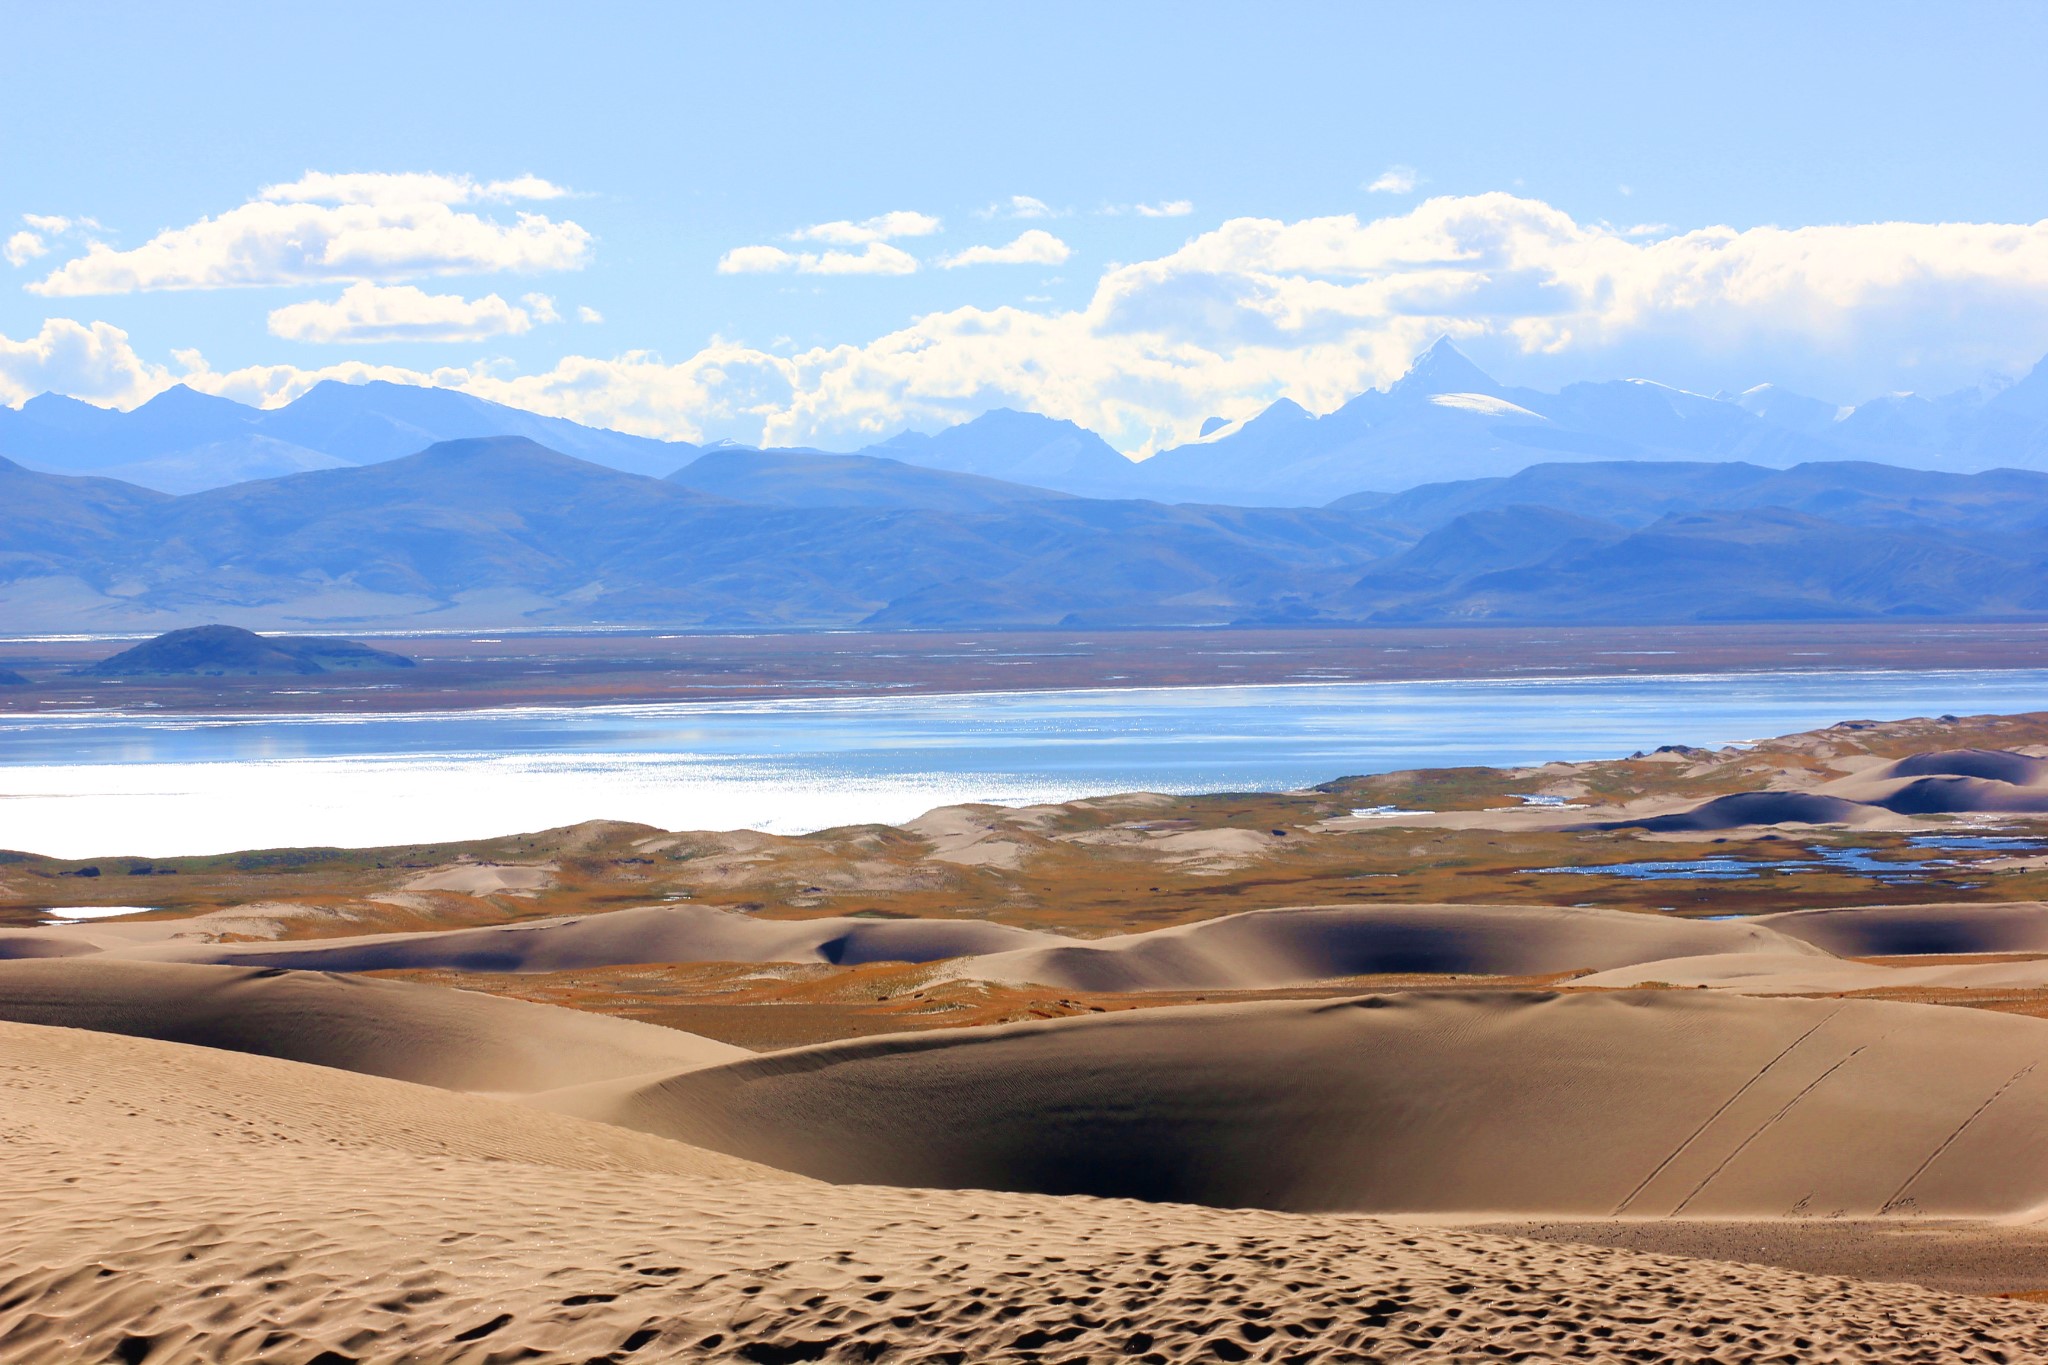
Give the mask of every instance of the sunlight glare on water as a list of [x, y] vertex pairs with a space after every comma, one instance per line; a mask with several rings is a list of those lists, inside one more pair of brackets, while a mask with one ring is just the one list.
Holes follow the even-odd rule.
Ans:
[[1136, 790], [1185, 792], [1294, 789], [1346, 775], [1428, 766], [1521, 766], [1550, 760], [1612, 757], [1673, 742], [1713, 747], [1858, 718], [2027, 711], [2048, 707], [2048, 672], [2040, 671], [1810, 673], [1069, 691], [352, 716], [180, 717], [124, 713], [0, 718], [0, 846], [58, 855], [170, 855], [309, 844], [359, 846], [484, 837], [608, 817], [676, 829], [751, 828], [788, 834], [848, 823], [903, 821], [935, 806], [970, 801], [1020, 804]]

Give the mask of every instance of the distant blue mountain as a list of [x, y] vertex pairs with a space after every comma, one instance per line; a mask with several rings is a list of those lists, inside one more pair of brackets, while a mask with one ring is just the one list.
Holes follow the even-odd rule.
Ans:
[[[13, 628], [158, 627], [217, 622], [247, 626], [687, 623], [718, 627], [1095, 623], [1216, 624], [1258, 613], [1308, 581], [1335, 582], [1400, 547], [1402, 539], [1344, 511], [1181, 508], [1140, 501], [1087, 500], [876, 459], [801, 452], [712, 452], [709, 467], [664, 481], [601, 467], [515, 437], [449, 441], [397, 460], [297, 474], [172, 498], [107, 479], [37, 473], [0, 460], [0, 504], [34, 513], [0, 518], [0, 616]], [[759, 460], [775, 472], [759, 480], [746, 467]], [[814, 490], [802, 500], [787, 494], [793, 482]]]
[[970, 474], [948, 472], [870, 455], [837, 455], [805, 450], [762, 450], [741, 447], [709, 450], [668, 478], [669, 482], [739, 502], [778, 507], [861, 507], [983, 512], [1036, 502], [1072, 500], [1072, 495]]
[[501, 435], [521, 436], [582, 459], [635, 473], [664, 476], [697, 457], [698, 446], [597, 429], [483, 400], [457, 391], [375, 381], [358, 385], [325, 381], [282, 408], [262, 410], [177, 385], [126, 414], [49, 393], [29, 400], [19, 410], [0, 407], [0, 456], [44, 472], [104, 475], [170, 493], [194, 492], [254, 479], [384, 461], [411, 454], [439, 441]]
[[1502, 476], [1536, 463], [1563, 460], [1729, 459], [1781, 466], [1848, 457], [1850, 449], [1772, 422], [1736, 403], [1639, 381], [1575, 384], [1556, 394], [1503, 387], [1475, 366], [1447, 340], [1440, 340], [1418, 358], [1408, 374], [1384, 391], [1370, 391], [1319, 417], [1284, 399], [1242, 424], [1155, 455], [1142, 464], [1149, 496], [1262, 505], [1318, 505], [1362, 490], [1396, 491], [1439, 480]]
[[[1204, 422], [1200, 439], [1134, 462], [1074, 423], [1002, 408], [936, 433], [904, 433], [856, 452], [872, 459], [1087, 498], [1266, 507], [1319, 506], [1360, 493], [1395, 494], [1427, 483], [1506, 477], [1530, 466], [1563, 462], [1739, 462], [1772, 469], [1852, 460], [1962, 473], [2001, 468], [2048, 469], [2048, 362], [2009, 389], [1931, 397], [1892, 394], [1846, 410], [1765, 384], [1733, 395], [1706, 396], [1636, 379], [1571, 385], [1555, 393], [1503, 386], [1441, 339], [1398, 381], [1318, 416], [1285, 399], [1241, 423]], [[751, 497], [803, 506], [818, 468], [792, 462], [797, 453], [660, 441], [533, 414], [454, 391], [377, 382], [355, 385], [326, 382], [279, 409], [259, 410], [177, 386], [127, 414], [48, 394], [0, 413], [0, 456], [44, 472], [106, 475], [168, 492], [195, 492], [243, 481], [392, 460], [445, 440], [514, 435], [608, 468], [663, 478], [712, 452], [720, 458], [696, 477], [744, 480]]]
[[933, 435], [908, 432], [858, 452], [950, 472], [994, 478], [1095, 498], [1153, 497], [1142, 469], [1093, 433], [1070, 422], [1000, 408]]
[[1084, 498], [880, 458], [799, 451], [712, 450], [667, 480], [610, 469], [513, 436], [447, 441], [402, 458], [260, 480], [174, 497], [102, 477], [43, 474], [0, 459], [0, 618], [17, 630], [166, 629], [212, 622], [328, 632], [378, 627], [589, 626], [991, 628], [1415, 622], [1638, 622], [2048, 616], [2048, 473], [2006, 470], [1967, 475], [1844, 461], [1774, 469], [1734, 461], [1551, 462], [1507, 476], [1347, 497], [1326, 508], [1263, 508]]

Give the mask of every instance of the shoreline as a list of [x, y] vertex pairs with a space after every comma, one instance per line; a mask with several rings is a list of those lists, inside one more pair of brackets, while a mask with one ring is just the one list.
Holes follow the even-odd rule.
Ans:
[[320, 713], [471, 712], [518, 707], [579, 709], [634, 704], [910, 695], [938, 696], [1201, 687], [1879, 671], [2005, 671], [2048, 666], [2048, 623], [1877, 623], [1820, 625], [1382, 627], [1338, 630], [1236, 628], [1226, 631], [1101, 631], [687, 634], [466, 634], [407, 638], [416, 669], [285, 677], [100, 679], [70, 673], [115, 651], [105, 639], [0, 640], [0, 667], [25, 675], [28, 685], [0, 687], [0, 716], [127, 710], [196, 715]]
[[778, 707], [825, 707], [888, 702], [962, 702], [976, 699], [1075, 698], [1145, 694], [1213, 694], [1239, 690], [1300, 691], [1354, 687], [1467, 687], [1592, 684], [1624, 679], [1645, 684], [1702, 682], [1722, 678], [1754, 679], [1978, 676], [2048, 671], [2048, 659], [2038, 664], [2016, 664], [2000, 668], [1945, 667], [1767, 666], [1675, 671], [1630, 671], [1462, 676], [1458, 675], [1345, 679], [1129, 684], [964, 689], [956, 691], [912, 690], [909, 685], [866, 692], [781, 692], [758, 696], [705, 696], [676, 699], [507, 704], [405, 711], [265, 710], [185, 712], [164, 707], [12, 711], [0, 706], [0, 726], [34, 719], [151, 722], [203, 714], [206, 725], [358, 722], [373, 714], [377, 721], [400, 722], [458, 716], [467, 719], [520, 718], [658, 714], [662, 711], [761, 714]]

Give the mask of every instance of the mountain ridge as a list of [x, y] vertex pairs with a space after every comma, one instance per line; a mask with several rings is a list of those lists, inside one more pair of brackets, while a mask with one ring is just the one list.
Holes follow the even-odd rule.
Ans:
[[715, 450], [667, 480], [618, 471], [513, 436], [442, 442], [399, 460], [300, 473], [173, 497], [103, 478], [43, 474], [0, 460], [0, 615], [16, 630], [154, 629], [207, 622], [275, 629], [687, 626], [701, 629], [1102, 627], [1757, 620], [2048, 616], [2048, 474], [2024, 470], [1959, 475], [1842, 461], [1776, 469], [1716, 462], [1583, 462], [1532, 466], [1513, 475], [1340, 500], [1330, 508], [1267, 508], [1076, 497], [869, 456]]
[[[1501, 385], [1442, 337], [1388, 388], [1368, 391], [1319, 416], [1284, 397], [1238, 422], [1205, 421], [1203, 437], [1134, 461], [1073, 422], [1001, 407], [935, 433], [907, 431], [849, 452], [793, 451], [779, 454], [852, 454], [1085, 497], [1184, 503], [1309, 507], [1368, 491], [1392, 493], [1443, 481], [1508, 476], [1528, 466], [1559, 461], [1732, 460], [1783, 469], [1806, 463], [1855, 460], [1960, 473], [2004, 467], [2048, 469], [2048, 360], [2007, 388], [1936, 396], [1884, 395], [1846, 409], [1769, 385], [1710, 396], [1638, 378], [1579, 382], [1552, 393]], [[382, 462], [446, 440], [511, 434], [622, 471], [666, 478], [705, 456], [779, 452], [726, 442], [703, 445], [638, 436], [543, 416], [448, 389], [328, 380], [281, 407], [261, 410], [176, 385], [126, 414], [48, 393], [0, 411], [0, 455], [42, 472], [109, 475], [167, 492], [190, 493], [255, 478]]]

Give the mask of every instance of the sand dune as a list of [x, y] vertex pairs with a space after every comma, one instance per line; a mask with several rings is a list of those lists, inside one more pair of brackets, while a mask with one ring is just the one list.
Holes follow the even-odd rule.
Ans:
[[1897, 761], [1870, 766], [1809, 791], [1774, 790], [1723, 795], [1684, 809], [1587, 824], [1590, 829], [1638, 828], [1654, 832], [1703, 832], [1784, 823], [1865, 825], [1887, 823], [1889, 818], [1960, 814], [2048, 812], [2048, 759], [2011, 751], [1971, 749], [1920, 753]]
[[1620, 1359], [1941, 1362], [2031, 1359], [2048, 1354], [2048, 1315], [2034, 1306], [1750, 1267], [1373, 1221], [1007, 1194], [812, 1187], [657, 1138], [397, 1082], [146, 1040], [0, 1023], [7, 1142], [0, 1145], [0, 1362], [147, 1361], [157, 1365], [650, 1361], [1348, 1360]]
[[1683, 957], [1622, 967], [1576, 979], [1573, 986], [1623, 988], [1649, 984], [1727, 989], [1753, 994], [1812, 994], [1906, 988], [1987, 989], [2039, 989], [2048, 986], [2048, 959], [2017, 962], [1975, 962], [1897, 967], [1811, 956], [1744, 954]]
[[[356, 971], [435, 967], [487, 972], [533, 972], [636, 963], [715, 961], [827, 962], [849, 965], [880, 961], [918, 962], [1063, 940], [1053, 936], [979, 920], [761, 919], [711, 906], [662, 905], [469, 929], [279, 942], [217, 943], [184, 939], [108, 943], [109, 954], [137, 960]], [[14, 931], [10, 942], [70, 941], [68, 927]]]
[[517, 865], [461, 863], [434, 869], [406, 881], [400, 889], [406, 891], [447, 890], [482, 896], [505, 893], [517, 895], [533, 894], [549, 886], [558, 869], [552, 865]]
[[1758, 916], [1749, 922], [1791, 938], [1802, 940], [1840, 957], [1857, 957], [2011, 953], [2048, 953], [2048, 905], [2032, 902], [1986, 904], [1939, 904], [1819, 909]]
[[530, 1102], [623, 1124], [834, 1181], [1087, 1194], [1298, 1210], [1609, 1216], [2016, 1216], [2048, 1203], [2048, 1169], [2036, 1157], [2048, 1119], [2048, 1021], [1925, 1006], [1656, 992], [1606, 995], [1423, 995], [1166, 1010], [820, 1045], [690, 1072], [665, 1081], [602, 1084], [535, 1097]]
[[[262, 1056], [70, 1028], [0, 1022], [0, 1086], [6, 1090], [10, 1142], [0, 1146], [7, 1159], [45, 1143], [90, 1152], [103, 1139], [120, 1137], [160, 1152], [169, 1193], [201, 1184], [233, 1184], [239, 1162], [274, 1147], [289, 1156], [302, 1149], [360, 1156], [505, 1163], [581, 1172], [660, 1173], [783, 1182], [795, 1178], [750, 1162], [607, 1125], [579, 1120], [500, 1100]], [[73, 1164], [91, 1170], [89, 1158]]]
[[1913, 815], [1975, 813], [2023, 813], [2048, 811], [2048, 789], [2016, 786], [2008, 783], [1970, 776], [1939, 776], [1914, 779], [1870, 803], [1898, 814]]
[[105, 951], [100, 945], [77, 938], [34, 929], [17, 931], [0, 930], [0, 961], [20, 959], [88, 956]]
[[2000, 750], [1963, 749], [1924, 752], [1902, 759], [1883, 770], [1888, 777], [1917, 777], [1931, 775], [1949, 775], [1979, 778], [2017, 785], [2048, 787], [2048, 759], [2019, 752]]
[[1410, 905], [1259, 910], [1142, 934], [1024, 949], [963, 960], [948, 968], [952, 975], [1098, 991], [1274, 988], [1378, 972], [1540, 975], [1702, 953], [1811, 953], [1805, 943], [1749, 923], [1693, 921], [1620, 911], [1547, 907]]
[[[652, 962], [926, 962], [952, 958], [949, 975], [1090, 990], [1243, 989], [1290, 986], [1367, 973], [1404, 972], [1537, 975], [1716, 952], [1806, 952], [1808, 945], [1754, 924], [1683, 920], [1621, 911], [1543, 907], [1425, 905], [1314, 907], [1254, 911], [1143, 934], [1086, 941], [976, 920], [762, 919], [710, 907], [658, 906], [462, 930], [277, 942], [214, 942], [160, 937], [92, 939], [108, 957], [139, 961], [226, 964], [348, 972], [437, 967], [486, 972], [535, 972]], [[28, 948], [85, 941], [67, 927], [16, 931], [10, 941]], [[30, 955], [0, 940], [0, 955]]]
[[1877, 814], [1861, 803], [1833, 796], [1799, 792], [1751, 792], [1717, 797], [1681, 812], [1614, 821], [1595, 822], [1586, 828], [1603, 829], [1636, 828], [1654, 832], [1705, 832], [1784, 823], [1816, 824], [1867, 823]]
[[745, 1050], [671, 1029], [593, 1014], [460, 991], [308, 972], [77, 958], [0, 962], [0, 1020], [71, 1027], [254, 1054], [457, 1090], [530, 1091], [749, 1057]]

